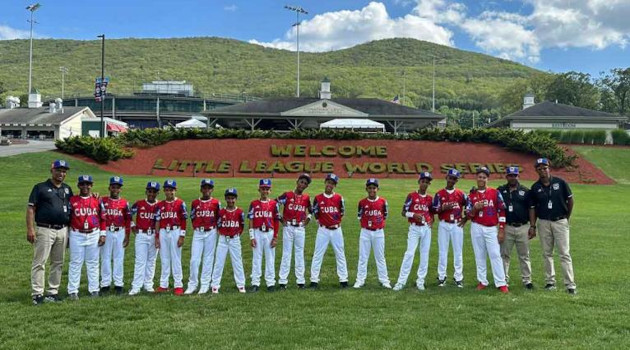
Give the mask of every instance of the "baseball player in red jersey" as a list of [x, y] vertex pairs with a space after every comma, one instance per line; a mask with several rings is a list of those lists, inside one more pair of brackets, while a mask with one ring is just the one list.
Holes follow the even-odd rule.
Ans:
[[242, 260], [240, 235], [242, 234], [245, 223], [245, 218], [244, 213], [240, 208], [236, 207], [236, 202], [238, 194], [236, 188], [228, 188], [225, 192], [226, 208], [219, 209], [218, 224], [218, 244], [212, 277], [212, 294], [218, 294], [221, 284], [222, 275], [227, 254], [229, 252], [232, 265], [234, 278], [238, 289], [240, 293], [245, 293], [245, 278]]
[[181, 260], [181, 248], [183, 244], [186, 233], [186, 223], [188, 215], [185, 202], [175, 196], [177, 186], [175, 180], [166, 180], [163, 185], [165, 196], [165, 200], [160, 201], [157, 206], [155, 218], [156, 224], [156, 248], [160, 249], [161, 271], [160, 285], [157, 292], [167, 292], [169, 289], [169, 280], [172, 271], [174, 283], [174, 295], [183, 295], [183, 278]]
[[143, 286], [147, 292], [154, 293], [153, 282], [157, 253], [158, 252], [155, 226], [155, 214], [157, 211], [157, 197], [161, 185], [157, 182], [148, 182], [146, 188], [146, 199], [138, 201], [131, 207], [132, 215], [136, 215], [136, 223], [131, 225], [135, 235], [135, 256], [134, 277], [129, 295], [137, 295]]
[[104, 217], [101, 208], [101, 200], [92, 196], [91, 191], [93, 181], [91, 175], [81, 175], [78, 179], [79, 194], [70, 198], [70, 204], [71, 210], [69, 243], [70, 253], [70, 261], [68, 273], [68, 292], [70, 300], [77, 300], [81, 276], [81, 269], [85, 261], [88, 280], [88, 290], [93, 297], [99, 296], [99, 247], [105, 243], [106, 235]]
[[199, 265], [203, 262], [199, 294], [204, 294], [209, 291], [216, 245], [217, 243], [217, 220], [220, 207], [220, 203], [218, 199], [211, 197], [214, 187], [214, 181], [210, 179], [203, 179], [200, 184], [202, 197], [192, 202], [190, 215], [194, 233], [191, 251], [190, 272], [188, 287], [184, 294], [193, 294], [197, 288], [199, 279]]
[[[486, 288], [488, 284], [487, 276], [486, 253], [490, 259], [495, 286], [503, 293], [509, 293], [505, 277], [503, 263], [500, 252], [500, 243], [503, 242], [505, 235], [505, 207], [503, 199], [499, 191], [493, 188], [487, 186], [488, 179], [490, 172], [486, 167], [479, 167], [476, 173], [477, 181], [477, 188], [472, 189], [469, 197], [469, 201], [466, 212], [472, 222], [471, 227], [471, 238], [476, 261], [478, 285], [476, 289], [481, 290]], [[497, 224], [499, 228], [497, 233]]]
[[366, 183], [366, 190], [369, 196], [359, 201], [358, 208], [358, 218], [361, 226], [359, 246], [359, 258], [356, 282], [353, 288], [360, 288], [364, 286], [367, 273], [367, 265], [371, 250], [373, 249], [376, 263], [379, 281], [384, 288], [392, 289], [389, 281], [385, 257], [385, 235], [384, 230], [388, 212], [388, 203], [385, 199], [377, 195], [379, 184], [378, 180], [374, 178], [369, 178]]
[[303, 289], [305, 285], [304, 270], [305, 272], [304, 259], [305, 227], [309, 223], [311, 216], [311, 212], [310, 197], [303, 191], [311, 184], [311, 177], [307, 174], [301, 174], [298, 178], [295, 190], [286, 192], [279, 196], [276, 201], [284, 206], [282, 218], [283, 228], [283, 234], [282, 238], [283, 246], [282, 258], [279, 273], [279, 285], [280, 289], [285, 290], [288, 282], [288, 276], [290, 272], [292, 251], [295, 246], [295, 269], [296, 281], [298, 288]]
[[269, 197], [271, 190], [271, 179], [260, 179], [259, 186], [260, 199], [253, 200], [250, 204], [248, 213], [249, 225], [250, 243], [253, 249], [253, 263], [251, 276], [252, 282], [252, 292], [258, 292], [260, 285], [260, 280], [262, 272], [262, 260], [264, 254], [265, 260], [265, 279], [268, 291], [273, 291], [275, 288], [275, 249], [277, 242], [278, 229], [280, 218], [279, 210], [277, 202]]
[[468, 201], [466, 193], [454, 187], [461, 175], [456, 169], [450, 169], [447, 174], [446, 179], [446, 187], [435, 194], [433, 205], [433, 209], [437, 213], [440, 220], [438, 227], [438, 247], [439, 251], [438, 268], [438, 286], [443, 287], [446, 282], [447, 262], [448, 258], [449, 240], [452, 244], [454, 257], [454, 280], [457, 287], [463, 288], [463, 259], [462, 255], [463, 247], [463, 227], [467, 220], [464, 212]]
[[121, 189], [123, 185], [123, 179], [118, 176], [110, 177], [110, 184], [109, 186], [110, 196], [102, 198], [102, 207], [101, 209], [104, 214], [104, 218], [106, 230], [106, 240], [100, 251], [101, 257], [101, 292], [109, 292], [112, 279], [112, 257], [113, 259], [113, 278], [116, 294], [123, 294], [124, 257], [125, 249], [128, 246], [129, 240], [131, 220], [131, 212], [129, 204], [126, 199], [120, 197]]
[[316, 237], [315, 248], [311, 268], [311, 281], [310, 288], [318, 288], [320, 271], [324, 256], [330, 242], [335, 255], [337, 270], [337, 274], [342, 288], [347, 288], [348, 284], [348, 275], [345, 254], [343, 233], [341, 226], [341, 222], [345, 212], [345, 202], [342, 196], [334, 191], [339, 181], [339, 177], [331, 172], [325, 179], [325, 192], [315, 196], [312, 207], [313, 213], [319, 224]]
[[419, 190], [409, 193], [405, 201], [402, 212], [402, 216], [407, 217], [409, 224], [407, 247], [401, 267], [398, 280], [393, 289], [397, 291], [401, 290], [405, 286], [412, 267], [415, 252], [419, 244], [420, 260], [418, 268], [416, 285], [419, 290], [425, 290], [425, 279], [427, 274], [429, 253], [431, 242], [431, 229], [433, 224], [434, 216], [432, 209], [432, 196], [426, 193], [432, 179], [430, 172], [421, 172], [419, 179]]

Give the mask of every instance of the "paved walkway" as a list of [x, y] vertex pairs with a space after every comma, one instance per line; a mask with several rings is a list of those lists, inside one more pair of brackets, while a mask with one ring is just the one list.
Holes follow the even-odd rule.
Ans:
[[0, 146], [0, 157], [3, 157], [17, 155], [24, 153], [40, 152], [45, 151], [51, 150], [55, 150], [56, 148], [53, 141], [29, 141], [29, 144], [13, 144], [9, 146]]

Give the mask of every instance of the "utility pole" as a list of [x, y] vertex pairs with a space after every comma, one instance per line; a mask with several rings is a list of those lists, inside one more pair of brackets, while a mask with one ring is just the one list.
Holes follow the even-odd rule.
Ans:
[[300, 59], [299, 38], [299, 30], [300, 22], [299, 17], [300, 13], [305, 14], [309, 14], [305, 9], [301, 8], [303, 7], [286, 5], [283, 7], [288, 10], [296, 12], [296, 22], [292, 26], [296, 27], [296, 40], [297, 62], [297, 80], [296, 97], [300, 98]]
[[29, 71], [28, 90], [28, 94], [31, 95], [32, 85], [32, 65], [33, 43], [33, 25], [38, 22], [34, 22], [34, 12], [42, 6], [38, 3], [31, 5], [25, 8], [30, 11], [30, 41], [29, 64]]
[[406, 73], [404, 69], [402, 70], [403, 82], [403, 88], [402, 101], [402, 105], [405, 105], [406, 84]]
[[433, 58], [433, 70], [432, 89], [432, 112], [435, 113], [435, 78], [436, 74], [435, 67], [435, 58]]
[[105, 53], [105, 34], [97, 36], [102, 39], [102, 45], [101, 50], [102, 48], [101, 75], [101, 104], [100, 117], [101, 121], [100, 126], [100, 138], [104, 138], [105, 134], [104, 119], [104, 105], [106, 96], [106, 92], [102, 94], [102, 87], [105, 81], [104, 71]]
[[64, 66], [62, 66], [58, 68], [61, 71], [62, 75], [61, 93], [61, 97], [62, 101], [64, 99], [64, 95], [65, 87], [64, 88], [65, 82], [65, 76], [68, 72], [68, 68]]

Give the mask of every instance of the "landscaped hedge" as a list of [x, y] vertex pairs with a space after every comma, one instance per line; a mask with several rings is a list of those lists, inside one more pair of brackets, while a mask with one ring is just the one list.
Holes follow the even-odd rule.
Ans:
[[572, 144], [582, 144], [605, 145], [607, 136], [605, 130], [571, 130], [565, 131], [555, 130], [551, 131], [543, 130], [536, 130], [535, 133], [542, 135], [546, 135], [561, 143]]
[[564, 166], [573, 164], [575, 156], [568, 156], [549, 135], [540, 133], [530, 133], [509, 129], [422, 129], [416, 132], [401, 134], [381, 133], [367, 134], [350, 131], [340, 131], [327, 129], [317, 130], [313, 129], [297, 130], [286, 133], [259, 130], [253, 131], [238, 129], [181, 129], [169, 128], [161, 129], [130, 130], [116, 138], [109, 138], [104, 140], [94, 139], [88, 136], [70, 138], [56, 143], [57, 147], [65, 152], [73, 154], [84, 154], [100, 162], [105, 163], [109, 160], [132, 157], [132, 153], [124, 148], [129, 147], [145, 148], [160, 145], [172, 140], [195, 139], [237, 139], [260, 138], [304, 139], [358, 140], [363, 139], [414, 140], [460, 142], [489, 143], [505, 147], [512, 150], [549, 158], [555, 166]]
[[611, 132], [611, 135], [613, 140], [613, 144], [618, 145], [630, 145], [630, 136], [626, 130], [616, 129]]

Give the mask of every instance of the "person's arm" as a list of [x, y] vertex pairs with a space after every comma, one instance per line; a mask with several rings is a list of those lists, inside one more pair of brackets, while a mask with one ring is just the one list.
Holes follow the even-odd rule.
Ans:
[[29, 204], [27, 207], [26, 212], [27, 240], [29, 242], [32, 244], [35, 243], [36, 238], [34, 225], [35, 211], [36, 209], [34, 205]]
[[155, 234], [155, 245], [158, 250], [160, 247], [160, 214], [159, 203], [157, 203], [155, 209], [154, 215], [155, 227], [154, 226]]
[[497, 198], [497, 209], [499, 226], [498, 233], [498, 239], [499, 243], [503, 243], [503, 242], [505, 238], [505, 227], [506, 221], [505, 206], [503, 198], [500, 192], [496, 190]]
[[528, 238], [533, 239], [536, 235], [536, 220], [537, 222], [536, 211], [535, 195], [532, 187], [532, 189], [527, 193], [526, 200], [526, 204], [530, 207], [528, 212], [529, 216], [530, 227], [528, 231]]
[[273, 249], [277, 244], [277, 240], [279, 228], [280, 221], [281, 219], [279, 211], [279, 207], [278, 202], [275, 202], [274, 209], [273, 209], [275, 212], [272, 218], [273, 232], [273, 237], [270, 244]]
[[253, 218], [254, 216], [253, 211], [254, 209], [252, 204], [250, 202], [250, 205], [248, 213], [248, 224], [249, 230], [248, 230], [250, 238], [250, 244], [252, 248], [256, 248], [257, 244], [254, 233], [253, 222]]
[[567, 220], [569, 220], [571, 216], [574, 204], [574, 200], [573, 197], [570, 197], [567, 202], [567, 210], [568, 208], [567, 216]]
[[106, 238], [106, 210], [103, 201], [100, 199], [95, 199], [98, 201], [99, 215], [99, 225], [100, 235], [98, 243], [98, 247], [104, 245]]
[[128, 247], [131, 230], [131, 226], [132, 220], [131, 211], [128, 201], [123, 212], [124, 218], [125, 236], [123, 242], [123, 248], [124, 248]]

